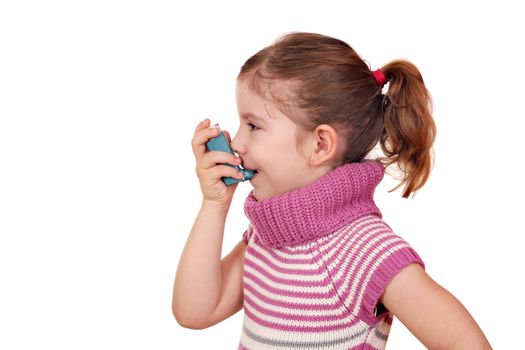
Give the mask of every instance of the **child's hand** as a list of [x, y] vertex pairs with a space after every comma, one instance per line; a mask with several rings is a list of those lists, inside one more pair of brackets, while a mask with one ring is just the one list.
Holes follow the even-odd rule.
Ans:
[[[201, 190], [203, 194], [203, 199], [212, 202], [222, 205], [229, 206], [238, 183], [226, 186], [220, 177], [230, 177], [242, 179], [244, 175], [235, 168], [222, 164], [225, 163], [235, 166], [240, 165], [241, 159], [229, 153], [220, 151], [207, 151], [206, 144], [209, 140], [219, 134], [220, 130], [216, 128], [210, 128], [210, 120], [205, 118], [196, 128], [192, 142], [192, 148], [196, 158], [196, 172], [199, 179]], [[226, 137], [230, 143], [232, 141], [228, 132], [224, 131]]]

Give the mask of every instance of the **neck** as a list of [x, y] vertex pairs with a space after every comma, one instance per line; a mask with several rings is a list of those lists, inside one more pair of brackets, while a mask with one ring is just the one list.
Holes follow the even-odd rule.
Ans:
[[344, 164], [319, 177], [316, 181], [304, 187], [276, 196], [258, 201], [251, 191], [244, 204], [245, 212], [254, 230], [255, 235], [261, 244], [275, 248], [298, 245], [329, 234], [360, 217], [370, 215], [382, 216], [373, 199], [375, 189], [384, 176], [384, 168], [378, 161], [367, 161], [359, 163]]

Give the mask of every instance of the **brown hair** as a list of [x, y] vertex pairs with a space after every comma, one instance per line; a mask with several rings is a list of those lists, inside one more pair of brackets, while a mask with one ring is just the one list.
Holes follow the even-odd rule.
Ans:
[[[368, 66], [347, 43], [335, 38], [312, 33], [289, 33], [248, 59], [242, 67], [238, 76], [238, 81], [249, 80], [250, 87], [262, 95], [269, 92], [285, 114], [306, 130], [311, 131], [321, 124], [332, 125], [347, 142], [341, 163], [361, 162], [379, 142], [385, 156], [376, 158], [385, 168], [395, 163], [404, 174], [401, 183], [389, 192], [393, 191], [406, 183], [402, 197], [406, 198], [424, 185], [430, 175], [433, 159], [433, 145], [436, 129], [431, 113], [432, 105], [430, 95], [416, 66], [405, 60], [394, 60], [381, 68], [389, 83], [388, 92], [384, 95]], [[288, 96], [277, 96], [271, 92], [272, 82], [288, 82], [289, 89]], [[263, 86], [269, 88], [263, 92]]]

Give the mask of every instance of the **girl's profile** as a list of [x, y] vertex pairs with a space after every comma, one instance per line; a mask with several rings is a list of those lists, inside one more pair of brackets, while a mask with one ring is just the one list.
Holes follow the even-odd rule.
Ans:
[[[426, 273], [424, 258], [388, 225], [374, 199], [375, 190], [391, 166], [401, 170], [404, 177], [394, 190], [401, 188], [401, 197], [408, 198], [424, 186], [431, 174], [436, 127], [432, 114], [431, 98], [419, 69], [408, 60], [397, 59], [374, 71], [345, 41], [319, 34], [298, 32], [284, 35], [249, 58], [241, 68], [237, 78], [236, 93], [239, 127], [233, 138], [225, 132], [235, 154], [206, 150], [206, 143], [220, 133], [207, 118], [196, 126], [192, 144], [202, 196], [202, 204], [181, 256], [175, 279], [172, 308], [177, 322], [186, 328], [203, 329], [218, 323], [243, 309], [245, 315], [238, 349], [384, 349], [395, 317], [428, 349], [491, 349], [489, 342], [476, 322], [459, 300]], [[244, 211], [249, 221], [238, 243], [228, 255], [220, 259], [225, 222], [238, 182], [227, 186], [222, 180], [225, 176], [242, 180], [243, 174], [235, 166], [254, 171], [249, 182], [253, 188], [244, 202]], [[383, 151], [380, 157], [370, 155], [377, 146]]]

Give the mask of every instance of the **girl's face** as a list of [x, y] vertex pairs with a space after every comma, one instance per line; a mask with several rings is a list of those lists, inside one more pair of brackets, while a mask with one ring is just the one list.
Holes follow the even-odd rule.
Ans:
[[[313, 168], [308, 165], [308, 159], [304, 156], [308, 155], [308, 148], [303, 148], [299, 154], [296, 143], [299, 127], [272, 103], [257, 94], [250, 89], [247, 82], [240, 81], [237, 85], [236, 94], [237, 106], [240, 119], [240, 126], [231, 143], [232, 148], [240, 156], [244, 168], [258, 170], [257, 175], [250, 181], [254, 189], [254, 195], [257, 200], [261, 200], [300, 188], [310, 183], [318, 177]], [[307, 136], [304, 140], [303, 145], [307, 145], [311, 138]]]

